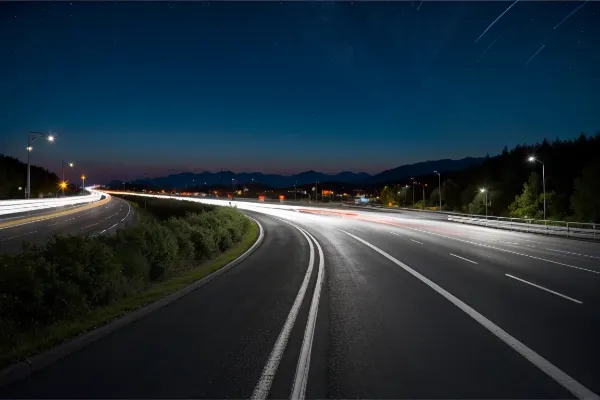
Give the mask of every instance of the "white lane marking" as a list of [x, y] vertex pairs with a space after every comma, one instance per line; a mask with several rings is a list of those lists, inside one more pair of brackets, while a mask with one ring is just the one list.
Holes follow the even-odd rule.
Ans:
[[297, 226], [290, 223], [293, 226], [303, 235], [309, 244], [310, 253], [308, 268], [301, 286], [282, 329], [269, 356], [267, 363], [262, 371], [261, 376], [255, 388], [251, 397], [253, 399], [266, 399], [273, 381], [293, 327], [308, 286], [313, 269], [315, 255], [313, 243], [305, 233]]
[[413, 239], [409, 239], [412, 241], [419, 244], [424, 244], [420, 242]]
[[524, 246], [532, 248], [537, 248], [535, 246], [531, 245], [524, 244]]
[[0, 240], [0, 242], [2, 242], [18, 238], [34, 233], [38, 232], [36, 231], [32, 231], [21, 235], [11, 237]]
[[59, 222], [57, 222], [55, 223], [46, 225], [49, 226], [53, 226], [59, 224]]
[[393, 232], [388, 232], [391, 234], [401, 237], [403, 237], [403, 235]]
[[469, 262], [474, 264], [478, 264], [477, 262], [470, 260], [460, 256], [456, 255], [452, 253], [449, 253], [450, 255], [455, 257]]
[[548, 262], [584, 271], [589, 272], [596, 274], [600, 274], [600, 271], [597, 271], [571, 265], [530, 255], [525, 254], [484, 244], [461, 239], [441, 234], [408, 227], [404, 226], [398, 226], [398, 227], [438, 236], [462, 242], [476, 245], [505, 252], [530, 258]]
[[94, 223], [85, 227], [81, 228], [82, 230], [88, 228], [99, 224], [99, 222], [95, 222], [97, 223]]
[[559, 250], [555, 249], [547, 248], [547, 250], [564, 253], [586, 257], [600, 259], [600, 257], [578, 253], [571, 252]]
[[108, 228], [98, 233], [101, 234], [105, 232], [110, 230], [118, 225], [118, 223], [115, 224]]
[[552, 290], [545, 288], [541, 286], [514, 276], [509, 274], [505, 274], [506, 276], [511, 278], [522, 282], [540, 289], [556, 295], [576, 303], [581, 304], [583, 303], [580, 301]]
[[597, 395], [588, 389], [537, 353], [522, 343], [471, 307], [435, 283], [384, 251], [364, 240], [348, 232], [341, 230], [343, 232], [369, 247], [397, 265], [421, 281], [444, 297], [500, 339], [553, 379], [580, 399], [598, 399]]
[[131, 208], [129, 204], [130, 203], [126, 203], [128, 204], [128, 211], [125, 217], [123, 219], [122, 218], [120, 222], [124, 221], [128, 216], [130, 214]]
[[104, 218], [104, 220], [110, 219], [111, 218], [117, 215], [118, 213], [118, 212], [108, 217]]
[[305, 399], [306, 390], [308, 379], [312, 346], [316, 324], [320, 295], [323, 283], [325, 271], [324, 268], [324, 255], [321, 247], [318, 241], [308, 232], [301, 228], [316, 244], [319, 254], [319, 267], [316, 284], [311, 303], [302, 345], [293, 384], [290, 398], [296, 400], [301, 400]]

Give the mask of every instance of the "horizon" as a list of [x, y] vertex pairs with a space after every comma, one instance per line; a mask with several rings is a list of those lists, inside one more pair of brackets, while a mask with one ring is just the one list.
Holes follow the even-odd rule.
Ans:
[[62, 159], [76, 162], [75, 171], [66, 171], [67, 175], [83, 173], [99, 181], [163, 176], [180, 172], [229, 170], [284, 175], [310, 170], [331, 174], [346, 171], [374, 174], [394, 167], [430, 160], [466, 158], [499, 153], [504, 146], [538, 142], [546, 138], [574, 138], [582, 132], [593, 135], [600, 126], [596, 105], [600, 103], [600, 54], [594, 50], [600, 46], [600, 4], [592, 2], [553, 29], [574, 8], [568, 3], [519, 2], [495, 24], [489, 24], [506, 8], [504, 2], [422, 3], [295, 3], [261, 2], [235, 3], [170, 3], [2, 2], [0, 16], [7, 40], [0, 43], [2, 63], [0, 105], [7, 115], [0, 123], [3, 153], [25, 159], [27, 132], [54, 130], [58, 139], [50, 146], [36, 141], [31, 161], [59, 174]]

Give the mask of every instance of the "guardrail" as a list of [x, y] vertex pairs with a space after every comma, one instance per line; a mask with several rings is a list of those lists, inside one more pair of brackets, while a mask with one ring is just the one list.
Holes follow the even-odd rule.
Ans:
[[467, 224], [476, 225], [523, 232], [544, 234], [548, 235], [590, 239], [591, 240], [600, 240], [600, 224], [574, 222], [558, 221], [529, 220], [525, 219], [488, 216], [490, 217], [475, 215], [449, 215], [447, 220]]
[[26, 213], [34, 211], [57, 208], [88, 203], [100, 200], [103, 197], [101, 193], [94, 192], [88, 195], [77, 196], [57, 198], [45, 199], [8, 200], [0, 200], [0, 216], [5, 216], [9, 215]]

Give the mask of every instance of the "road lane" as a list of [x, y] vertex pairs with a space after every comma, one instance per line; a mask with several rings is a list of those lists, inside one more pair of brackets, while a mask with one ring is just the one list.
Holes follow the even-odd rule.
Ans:
[[[335, 228], [344, 229], [374, 244], [415, 269], [449, 291], [568, 373], [575, 376], [591, 390], [600, 391], [596, 377], [600, 375], [600, 370], [588, 356], [600, 351], [597, 339], [600, 334], [600, 319], [597, 313], [597, 290], [599, 277], [583, 272], [518, 256], [502, 253], [488, 248], [473, 246], [464, 246], [459, 242], [436, 236], [376, 223], [357, 223], [330, 217], [326, 224]], [[505, 272], [583, 301], [584, 304], [579, 305], [506, 277]], [[450, 252], [479, 263], [475, 264], [452, 257]], [[411, 242], [412, 237], [424, 242], [424, 247]], [[391, 230], [401, 236], [390, 234]]]
[[116, 197], [111, 197], [109, 202], [103, 205], [61, 216], [21, 225], [9, 227], [0, 230], [0, 252], [14, 253], [20, 251], [23, 241], [28, 241], [34, 243], [43, 243], [56, 234], [99, 234], [103, 231], [113, 231], [118, 227], [131, 226], [135, 221], [135, 216], [129, 204], [125, 201]]
[[[250, 398], [304, 278], [309, 262], [309, 245], [299, 231], [287, 224], [267, 216], [255, 215], [265, 229], [265, 237], [262, 245], [244, 261], [208, 284], [144, 318], [133, 323], [18, 383], [0, 390], [0, 396], [12, 398], [168, 398], [197, 397], [210, 398]], [[308, 313], [308, 302], [304, 302], [277, 372], [277, 377], [282, 383], [274, 382], [269, 395], [278, 398], [288, 397], [294, 375]], [[313, 274], [308, 291], [313, 292], [316, 274]]]

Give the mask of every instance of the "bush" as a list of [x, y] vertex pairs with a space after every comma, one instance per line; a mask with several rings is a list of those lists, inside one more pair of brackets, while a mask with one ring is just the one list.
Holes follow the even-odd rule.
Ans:
[[96, 308], [113, 303], [119, 299], [139, 292], [154, 282], [170, 275], [182, 267], [187, 268], [194, 263], [214, 257], [241, 241], [251, 224], [247, 218], [236, 210], [203, 205], [198, 203], [152, 199], [145, 204], [154, 218], [146, 218], [133, 227], [118, 230], [115, 235], [94, 237], [84, 236], [54, 236], [44, 246], [24, 245], [21, 253], [16, 255], [0, 255], [0, 342], [8, 346], [18, 334], [32, 332], [54, 323], [79, 317]]

